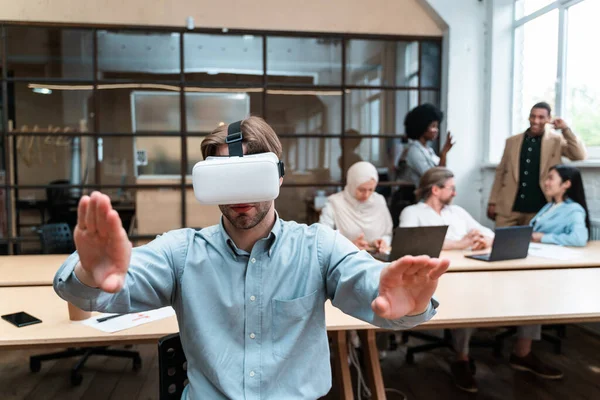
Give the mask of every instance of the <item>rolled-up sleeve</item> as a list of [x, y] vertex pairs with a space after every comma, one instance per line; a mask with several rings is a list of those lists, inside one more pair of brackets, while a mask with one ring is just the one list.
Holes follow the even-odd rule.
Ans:
[[411, 328], [429, 320], [436, 314], [437, 301], [432, 300], [426, 311], [421, 314], [412, 316], [406, 316], [393, 320], [381, 318], [374, 313], [371, 307], [372, 302], [378, 295], [380, 273], [387, 264], [380, 262], [364, 251], [360, 251], [347, 239], [340, 234], [324, 227], [319, 232], [319, 257], [324, 270], [327, 292], [327, 296], [335, 307], [350, 315], [381, 328], [398, 330]]
[[129, 268], [127, 272], [123, 289], [116, 293], [107, 293], [97, 288], [93, 288], [81, 283], [73, 271], [80, 259], [77, 251], [68, 258], [56, 273], [53, 284], [56, 293], [65, 300], [84, 310], [123, 313], [136, 312], [160, 308], [172, 304], [178, 280], [178, 276], [184, 265], [189, 241], [190, 230], [180, 230], [170, 232], [159, 237], [150, 243], [133, 249]]

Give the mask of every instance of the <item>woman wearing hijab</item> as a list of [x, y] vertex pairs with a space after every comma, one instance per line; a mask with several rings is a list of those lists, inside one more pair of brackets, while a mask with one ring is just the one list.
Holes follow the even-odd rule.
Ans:
[[378, 182], [378, 174], [376, 168], [369, 162], [362, 161], [354, 164], [348, 169], [347, 178], [347, 183], [344, 190], [328, 197], [328, 201], [322, 211], [319, 222], [339, 231], [343, 235], [353, 242], [360, 249], [383, 252], [388, 249], [391, 243], [393, 226], [391, 216], [385, 198], [379, 194], [374, 192]]

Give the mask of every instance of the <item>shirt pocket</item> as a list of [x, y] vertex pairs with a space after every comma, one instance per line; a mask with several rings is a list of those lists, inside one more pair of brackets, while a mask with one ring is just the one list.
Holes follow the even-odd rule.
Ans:
[[316, 344], [319, 334], [324, 334], [324, 321], [318, 322], [318, 309], [319, 289], [307, 295], [291, 300], [284, 300], [272, 299], [272, 329], [273, 351], [275, 356], [286, 359], [291, 357], [296, 353], [306, 351], [306, 347]]

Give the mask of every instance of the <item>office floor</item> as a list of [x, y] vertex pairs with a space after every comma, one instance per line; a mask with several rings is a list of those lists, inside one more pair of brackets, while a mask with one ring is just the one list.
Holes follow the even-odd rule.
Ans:
[[[480, 389], [479, 394], [473, 395], [460, 392], [451, 384], [447, 362], [451, 354], [447, 349], [417, 356], [415, 366], [405, 366], [402, 347], [381, 361], [386, 386], [400, 390], [411, 399], [504, 399], [548, 400], [553, 399], [600, 399], [600, 338], [577, 327], [570, 327], [567, 340], [563, 345], [564, 355], [558, 356], [551, 353], [549, 344], [540, 344], [537, 348], [549, 360], [564, 370], [566, 378], [558, 382], [547, 382], [529, 375], [512, 371], [505, 360], [496, 360], [488, 349], [477, 349], [472, 352], [477, 362], [477, 376]], [[134, 346], [141, 352], [144, 367], [136, 373], [131, 371], [131, 365], [128, 361], [98, 357], [90, 359], [83, 373], [84, 377], [82, 385], [76, 388], [71, 387], [68, 378], [68, 371], [72, 364], [72, 360], [51, 361], [43, 365], [42, 371], [36, 374], [29, 373], [28, 355], [40, 352], [26, 350], [0, 351], [0, 399], [5, 400], [54, 400], [88, 400], [129, 399], [147, 400], [158, 399], [158, 361], [155, 345]], [[398, 400], [400, 396], [390, 392], [388, 400]], [[333, 392], [327, 399], [337, 398]]]

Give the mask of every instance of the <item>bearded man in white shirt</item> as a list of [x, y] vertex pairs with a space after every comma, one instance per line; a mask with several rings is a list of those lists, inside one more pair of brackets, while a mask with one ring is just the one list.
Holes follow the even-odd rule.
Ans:
[[[413, 227], [449, 225], [443, 247], [444, 250], [481, 250], [492, 247], [494, 232], [478, 223], [466, 210], [459, 206], [450, 204], [456, 195], [454, 175], [450, 170], [442, 167], [430, 168], [421, 178], [415, 195], [421, 202], [404, 209], [400, 217], [400, 227]], [[544, 363], [531, 353], [531, 346], [532, 340], [541, 340], [541, 325], [532, 325], [518, 327], [518, 337], [509, 361], [513, 369], [528, 371], [547, 379], [560, 379], [564, 375], [561, 371]], [[458, 388], [471, 393], [477, 392], [477, 386], [469, 357], [469, 344], [474, 328], [469, 328], [452, 330], [452, 344], [456, 354], [456, 359], [451, 366], [451, 372], [455, 383]]]
[[442, 167], [436, 167], [428, 170], [422, 177], [416, 192], [417, 198], [423, 201], [403, 209], [400, 219], [400, 227], [412, 227], [448, 225], [448, 230], [443, 246], [443, 250], [480, 250], [491, 247], [494, 236], [493, 232], [479, 223], [465, 210], [460, 206], [450, 204], [456, 195], [454, 176], [450, 170]]

